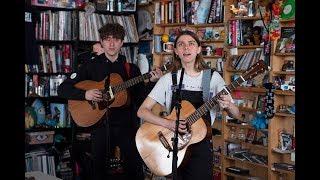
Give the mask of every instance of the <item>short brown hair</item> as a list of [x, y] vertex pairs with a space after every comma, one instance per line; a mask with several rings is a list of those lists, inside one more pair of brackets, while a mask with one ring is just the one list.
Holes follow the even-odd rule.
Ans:
[[[209, 68], [206, 66], [202, 56], [201, 52], [198, 54], [197, 54], [194, 66], [195, 70], [199, 72], [204, 69], [205, 69]], [[190, 36], [197, 42], [198, 46], [201, 46], [201, 43], [198, 37], [194, 32], [187, 30], [183, 31], [181, 31], [176, 38], [174, 44], [175, 49], [176, 47], [176, 45], [179, 38], [183, 35], [188, 35]], [[176, 55], [174, 55], [174, 66], [173, 71], [177, 71], [178, 69], [182, 68], [182, 66], [180, 58]]]
[[108, 23], [101, 27], [98, 31], [100, 35], [100, 39], [102, 40], [109, 36], [113, 36], [114, 38], [124, 40], [125, 34], [124, 27], [117, 23]]

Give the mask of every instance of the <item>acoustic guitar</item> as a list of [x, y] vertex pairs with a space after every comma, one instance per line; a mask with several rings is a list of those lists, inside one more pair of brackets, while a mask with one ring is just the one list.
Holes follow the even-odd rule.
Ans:
[[[237, 86], [246, 81], [253, 78], [266, 70], [266, 66], [261, 59], [248, 69], [245, 73], [223, 89], [218, 94], [211, 98], [196, 110], [190, 102], [184, 100], [181, 102], [180, 119], [185, 119], [190, 130], [185, 134], [179, 134], [178, 141], [178, 151], [177, 155], [178, 157], [177, 168], [180, 165], [184, 157], [186, 151], [189, 145], [199, 142], [205, 138], [207, 131], [207, 127], [204, 121], [201, 117], [212, 108], [218, 104], [217, 99], [223, 94], [230, 94]], [[172, 152], [173, 148], [171, 140], [174, 138], [174, 132], [164, 127], [150, 123], [144, 122], [137, 131], [136, 136], [136, 145], [139, 153], [145, 163], [151, 172], [158, 176], [164, 176], [169, 175], [172, 171]], [[170, 120], [175, 121], [176, 117], [176, 110], [175, 109], [167, 116], [163, 118]]]
[[[103, 80], [98, 82], [97, 81], [87, 80], [82, 81], [75, 84], [76, 88], [84, 90], [97, 89], [101, 90], [102, 96], [103, 101], [99, 102], [90, 101], [86, 100], [68, 100], [68, 108], [74, 121], [78, 126], [83, 127], [88, 127], [93, 125], [98, 122], [107, 111], [108, 108], [113, 107], [118, 107], [122, 106], [127, 103], [128, 95], [126, 89], [139, 83], [151, 77], [151, 74], [149, 72], [139, 76], [131, 79], [125, 82], [124, 83], [120, 75], [116, 73], [112, 73]], [[166, 71], [172, 68], [172, 62], [170, 61], [160, 67], [161, 71]]]

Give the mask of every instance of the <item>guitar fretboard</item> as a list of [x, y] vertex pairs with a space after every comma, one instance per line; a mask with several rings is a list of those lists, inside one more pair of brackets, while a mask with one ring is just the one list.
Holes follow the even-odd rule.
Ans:
[[[115, 94], [128, 88], [138, 83], [150, 78], [151, 76], [150, 72], [149, 72], [147, 73], [146, 73], [142, 75], [131, 79], [121, 84], [117, 85], [113, 87], [112, 88], [112, 89]], [[166, 71], [167, 69], [167, 65], [163, 65], [160, 69], [162, 71]]]
[[126, 82], [116, 86], [112, 87], [113, 92], [116, 93], [126, 89], [138, 83], [150, 78], [151, 76], [151, 74], [147, 73], [145, 74], [144, 74], [140, 76], [134, 78], [127, 81]]
[[239, 78], [238, 78], [234, 81], [228, 86], [226, 87], [209, 100], [200, 107], [193, 113], [188, 117], [186, 119], [189, 124], [190, 125], [191, 125], [197, 121], [199, 119], [207, 112], [211, 109], [215, 107], [218, 103], [218, 101], [217, 101], [220, 97], [220, 95], [226, 95], [228, 94], [245, 81], [241, 75]]

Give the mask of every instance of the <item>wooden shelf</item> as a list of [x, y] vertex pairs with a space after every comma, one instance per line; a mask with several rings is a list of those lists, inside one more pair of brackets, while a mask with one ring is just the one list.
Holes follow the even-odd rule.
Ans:
[[280, 19], [280, 23], [286, 23], [291, 22], [295, 22], [295, 21], [294, 17], [293, 19]]
[[189, 24], [191, 25], [187, 24], [186, 25], [186, 26], [198, 28], [203, 27], [213, 27], [211, 26], [216, 27], [222, 27], [226, 24], [222, 23], [214, 23], [210, 24]]
[[243, 179], [247, 180], [247, 179], [251, 177], [252, 176], [242, 175], [238, 175], [233, 173], [225, 172], [224, 174], [228, 176], [237, 177], [235, 178]]
[[229, 72], [236, 73], [243, 73], [246, 71], [244, 70], [237, 70], [230, 68], [225, 69]]
[[38, 44], [49, 45], [55, 46], [53, 45], [60, 44], [72, 44], [76, 42], [77, 41], [71, 40], [36, 40], [37, 45]]
[[266, 91], [264, 88], [260, 87], [237, 87], [236, 90], [245, 92], [254, 93], [265, 93]]
[[295, 96], [295, 92], [294, 92], [290, 90], [276, 90], [275, 89], [274, 94], [278, 95], [289, 96]]
[[259, 45], [246, 45], [234, 46], [230, 46], [230, 45], [226, 47], [229, 49], [233, 48], [244, 49], [250, 49], [263, 48], [263, 46]]
[[72, 74], [72, 72], [68, 73], [63, 72], [51, 73], [47, 73], [39, 72], [37, 73], [33, 72], [29, 72], [25, 74], [32, 76], [30, 75], [33, 75], [46, 76], [61, 75], [67, 75], [67, 76]]
[[295, 175], [295, 171], [284, 170], [272, 167], [271, 170], [278, 173], [283, 173], [288, 174]]
[[201, 40], [201, 43], [222, 43], [225, 41], [222, 39], [223, 40], [219, 39], [217, 40]]
[[241, 111], [252, 112], [253, 113], [259, 111], [256, 109], [244, 107], [239, 107], [240, 112]]
[[238, 49], [252, 49], [259, 48], [263, 48], [263, 46], [259, 45], [247, 45], [243, 46], [237, 46]]
[[275, 56], [295, 56], [295, 53], [274, 53]]
[[245, 163], [250, 164], [261, 167], [266, 168], [268, 168], [268, 166], [263, 164], [256, 163], [245, 160], [241, 160], [236, 158], [228, 157], [230, 156], [225, 156], [225, 158], [231, 160], [240, 162], [244, 162]]
[[171, 27], [182, 26], [186, 26], [186, 23], [174, 23], [166, 24], [163, 23], [159, 24], [155, 24], [156, 26], [165, 27]]
[[221, 167], [219, 166], [215, 166], [214, 164], [213, 169], [213, 170], [221, 172], [219, 171], [221, 171]]
[[246, 141], [236, 139], [232, 140], [234, 139], [226, 139], [226, 141], [239, 144], [243, 144], [248, 146], [257, 148], [261, 149], [268, 150], [268, 147], [261, 145], [254, 144], [245, 142]]
[[283, 113], [277, 112], [276, 111], [275, 116], [286, 117], [295, 117], [295, 114]]
[[218, 58], [222, 58], [222, 56], [201, 56], [205, 59], [212, 58], [216, 58], [214, 59]]
[[256, 16], [252, 17], [245, 16], [243, 17], [233, 17], [228, 20], [260, 20], [260, 18], [258, 17], [254, 17]]
[[279, 149], [280, 150], [276, 150], [279, 148], [272, 148], [272, 152], [280, 154], [290, 154], [295, 152], [295, 150], [287, 150], [283, 151]]
[[277, 75], [295, 75], [295, 71], [274, 71], [273, 73]]

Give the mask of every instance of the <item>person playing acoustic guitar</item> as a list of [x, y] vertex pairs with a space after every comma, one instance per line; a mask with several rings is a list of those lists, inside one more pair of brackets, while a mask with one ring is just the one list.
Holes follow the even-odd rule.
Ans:
[[[145, 85], [143, 81], [127, 89], [128, 98], [125, 104], [119, 107], [110, 107], [100, 120], [95, 124], [90, 126], [91, 132], [91, 152], [93, 159], [92, 176], [88, 179], [97, 180], [107, 179], [107, 165], [106, 160], [110, 158], [110, 152], [113, 147], [119, 146], [121, 151], [121, 160], [123, 160], [123, 166], [126, 179], [144, 179], [142, 166], [142, 162], [135, 146], [135, 134], [139, 126], [139, 119], [136, 114], [138, 108], [147, 94]], [[106, 80], [107, 85], [109, 76], [109, 82], [112, 82], [112, 74], [118, 74], [125, 81], [141, 75], [139, 68], [135, 64], [129, 63], [129, 67], [126, 66], [126, 57], [119, 54], [120, 50], [124, 42], [125, 32], [124, 27], [117, 23], [112, 24], [106, 24], [99, 29], [100, 38], [100, 42], [104, 52], [93, 59], [84, 63], [77, 72], [72, 74], [59, 86], [58, 93], [59, 97], [75, 100], [86, 100], [89, 102], [103, 102], [102, 91], [96, 88], [85, 90], [74, 87], [77, 83], [85, 80], [100, 81]], [[150, 82], [156, 82], [163, 73], [158, 69], [150, 72], [151, 75]]]
[[[202, 105], [205, 100], [203, 99], [204, 93], [203, 89], [208, 85], [208, 93], [211, 98], [222, 90], [225, 86], [225, 82], [218, 72], [209, 70], [209, 78], [207, 82], [202, 80], [206, 67], [201, 55], [201, 49], [200, 42], [195, 33], [186, 30], [181, 32], [175, 40], [174, 47], [175, 56], [174, 61], [175, 66], [173, 71], [162, 76], [156, 84], [148, 96], [141, 105], [137, 113], [139, 117], [148, 123], [157, 125], [160, 129], [155, 137], [160, 136], [161, 142], [153, 151], [159, 151], [162, 149], [171, 149], [169, 148], [162, 148], [158, 146], [165, 146], [172, 143], [171, 139], [164, 140], [165, 135], [175, 131], [175, 123], [176, 115], [174, 112], [174, 102], [172, 89], [179, 87], [180, 79], [182, 68], [184, 68], [184, 72], [181, 91], [180, 98], [191, 103], [193, 107], [186, 110], [181, 102], [180, 121], [178, 129], [180, 135], [188, 134], [191, 131], [195, 131], [200, 128], [195, 127], [198, 123], [194, 123], [191, 127], [184, 119], [186, 113], [191, 113]], [[193, 144], [189, 145], [185, 157], [182, 161], [181, 166], [178, 166], [178, 179], [189, 180], [201, 179], [202, 180], [212, 180], [213, 176], [212, 135], [209, 134], [215, 118], [216, 112], [223, 109], [232, 117], [239, 117], [239, 109], [233, 102], [231, 95], [226, 95], [220, 95], [218, 101], [219, 106], [211, 107], [209, 113], [205, 113], [201, 118], [205, 121], [203, 139]], [[162, 159], [152, 161], [150, 157], [154, 153], [146, 150], [142, 152], [139, 148], [143, 146], [148, 146], [152, 147], [156, 138], [147, 143], [142, 143], [138, 142], [139, 138], [145, 136], [147, 140], [152, 135], [143, 135], [147, 133], [139, 133], [139, 128], [136, 138], [137, 146], [140, 154], [145, 162], [148, 163], [144, 158], [149, 158], [150, 163], [148, 167], [152, 170], [155, 170], [157, 175], [167, 175], [171, 172], [170, 163], [159, 163], [160, 165], [156, 167], [153, 165]], [[171, 119], [157, 116], [150, 110], [158, 103], [166, 107], [166, 111], [171, 112]], [[163, 153], [159, 153], [154, 159], [162, 156], [163, 160], [167, 160], [168, 151], [164, 151]], [[192, 136], [196, 136], [202, 132], [193, 132]], [[198, 122], [198, 118], [194, 118], [197, 114], [190, 119]], [[150, 156], [145, 155], [142, 153], [150, 153]], [[152, 131], [151, 127], [145, 131]], [[163, 127], [171, 132], [164, 131]], [[177, 76], [172, 76], [175, 71]], [[176, 86], [172, 86], [175, 81]], [[168, 157], [172, 156], [171, 152]], [[189, 138], [186, 135], [186, 140]], [[165, 170], [161, 171], [162, 167]], [[166, 171], [168, 168], [170, 171]]]

